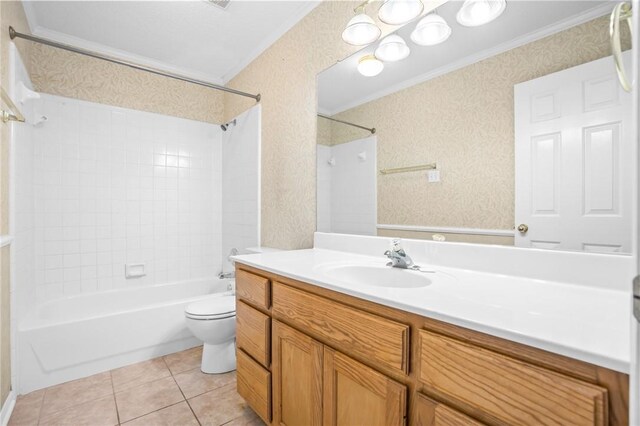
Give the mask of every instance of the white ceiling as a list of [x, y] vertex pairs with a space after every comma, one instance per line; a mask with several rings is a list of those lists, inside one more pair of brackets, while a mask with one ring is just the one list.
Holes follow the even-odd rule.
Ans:
[[25, 9], [31, 31], [36, 35], [169, 71], [218, 84], [226, 83], [317, 5], [320, 1], [261, 1], [231, 0], [229, 6], [224, 10], [203, 0], [165, 1], [86, 1], [25, 1]]
[[[458, 1], [451, 1], [439, 7], [438, 12], [452, 28], [452, 34], [447, 41], [437, 46], [425, 47], [412, 44], [410, 34], [415, 27], [416, 22], [409, 23], [397, 31], [411, 48], [411, 55], [402, 61], [386, 64], [382, 73], [374, 77], [364, 77], [357, 72], [357, 65], [359, 58], [374, 51], [377, 43], [367, 47], [318, 75], [318, 95], [319, 111], [325, 114], [332, 115], [427, 80], [486, 58], [611, 12], [615, 3], [610, 1], [552, 0], [548, 1], [534, 0], [508, 0], [505, 12], [493, 22], [480, 27], [464, 27], [457, 23], [455, 16], [462, 3]], [[609, 30], [604, 26], [603, 31]]]

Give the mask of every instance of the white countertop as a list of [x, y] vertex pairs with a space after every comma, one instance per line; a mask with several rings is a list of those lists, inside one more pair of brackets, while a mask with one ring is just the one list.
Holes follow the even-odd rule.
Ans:
[[531, 346], [629, 374], [630, 364], [630, 328], [631, 304], [628, 293], [622, 291], [512, 276], [418, 263], [422, 268], [435, 270], [432, 285], [418, 288], [390, 288], [348, 284], [329, 276], [320, 265], [345, 263], [352, 264], [386, 265], [387, 258], [317, 248], [313, 249], [235, 256], [235, 261], [273, 273], [367, 300]]

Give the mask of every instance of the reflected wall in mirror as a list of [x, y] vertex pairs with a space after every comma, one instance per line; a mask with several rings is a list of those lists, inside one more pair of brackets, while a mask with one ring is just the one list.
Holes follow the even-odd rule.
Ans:
[[[455, 21], [461, 2], [449, 1], [436, 10], [453, 29], [446, 42], [433, 46], [419, 46], [410, 41], [417, 19], [396, 31], [412, 50], [407, 59], [386, 63], [382, 74], [367, 78], [356, 71], [359, 58], [372, 54], [379, 43], [373, 43], [318, 75], [319, 114], [375, 130], [373, 135], [370, 130], [318, 117], [318, 231], [415, 238], [496, 244], [549, 249], [623, 253], [631, 252], [630, 182], [633, 172], [631, 157], [631, 98], [618, 83], [611, 52], [608, 29], [611, 1], [509, 1], [501, 17], [481, 27], [464, 27]], [[630, 34], [623, 32], [623, 49], [630, 49]], [[426, 166], [418, 171], [401, 170], [411, 166]], [[398, 173], [383, 174], [380, 170], [397, 169]]]

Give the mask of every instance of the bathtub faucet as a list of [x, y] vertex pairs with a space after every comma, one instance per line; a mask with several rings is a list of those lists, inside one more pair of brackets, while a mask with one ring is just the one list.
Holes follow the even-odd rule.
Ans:
[[233, 272], [226, 272], [228, 273], [221, 272], [218, 274], [218, 278], [221, 279], [235, 278], [235, 271], [231, 271]]

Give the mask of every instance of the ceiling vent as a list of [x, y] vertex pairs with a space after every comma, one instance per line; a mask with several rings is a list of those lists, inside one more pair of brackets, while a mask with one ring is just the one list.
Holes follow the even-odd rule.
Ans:
[[206, 0], [208, 3], [218, 7], [222, 9], [226, 10], [231, 0]]

